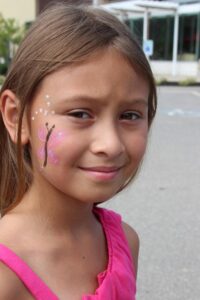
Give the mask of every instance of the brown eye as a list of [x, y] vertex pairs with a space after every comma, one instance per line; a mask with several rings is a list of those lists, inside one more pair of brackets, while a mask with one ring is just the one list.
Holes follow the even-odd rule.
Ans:
[[91, 116], [88, 112], [81, 110], [75, 110], [77, 111], [73, 111], [69, 113], [68, 114], [68, 115], [74, 117], [74, 118], [83, 119], [90, 119], [91, 117]]
[[128, 112], [123, 112], [125, 113], [121, 114], [120, 119], [125, 120], [131, 120], [133, 121], [139, 119], [141, 117], [140, 114], [134, 111], [126, 111]]

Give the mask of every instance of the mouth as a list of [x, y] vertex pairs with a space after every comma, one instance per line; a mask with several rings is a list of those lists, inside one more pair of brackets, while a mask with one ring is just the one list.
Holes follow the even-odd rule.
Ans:
[[93, 179], [99, 180], [101, 181], [105, 181], [112, 180], [112, 179], [116, 178], [122, 168], [122, 166], [110, 166], [112, 167], [104, 166], [97, 166], [95, 167], [79, 167], [86, 175]]

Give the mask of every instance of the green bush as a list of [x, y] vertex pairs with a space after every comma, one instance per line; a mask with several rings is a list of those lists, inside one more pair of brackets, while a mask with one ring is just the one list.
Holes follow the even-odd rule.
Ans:
[[1, 75], [0, 76], [0, 87], [1, 87], [5, 79], [5, 76]]
[[10, 61], [14, 55], [17, 48], [20, 42], [24, 35], [25, 31], [24, 26], [20, 26], [15, 19], [4, 19], [4, 18], [0, 13], [0, 74], [5, 74], [7, 70]]
[[185, 78], [185, 79], [180, 81], [179, 84], [182, 86], [189, 86], [195, 84], [196, 82], [195, 78], [189, 77], [190, 78]]
[[157, 79], [156, 82], [157, 85], [163, 85], [168, 83], [168, 80], [165, 78], [159, 78], [161, 79]]

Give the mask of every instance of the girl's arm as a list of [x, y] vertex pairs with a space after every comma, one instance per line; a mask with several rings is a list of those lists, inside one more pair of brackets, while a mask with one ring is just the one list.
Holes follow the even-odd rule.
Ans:
[[130, 247], [133, 258], [134, 264], [134, 268], [137, 276], [138, 263], [139, 247], [139, 238], [135, 230], [130, 226], [126, 223], [122, 222], [122, 224], [126, 237], [128, 241], [129, 247]]

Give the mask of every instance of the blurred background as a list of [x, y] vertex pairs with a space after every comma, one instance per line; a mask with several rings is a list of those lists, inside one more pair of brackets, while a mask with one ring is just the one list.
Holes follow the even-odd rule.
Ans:
[[[145, 52], [149, 59], [156, 78], [159, 83], [164, 83], [174, 81], [181, 81], [186, 84], [200, 81], [200, 1], [189, 0], [159, 1], [144, 1], [140, 0], [132, 1], [80, 0], [55, 0], [52, 2], [62, 2], [82, 4], [98, 5], [118, 16], [130, 29], [137, 37]], [[24, 33], [29, 27], [39, 13], [53, 1], [47, 0], [20, 0], [16, 1], [10, 0], [0, 0], [0, 74], [6, 73], [9, 63], [13, 56], [18, 44]]]

